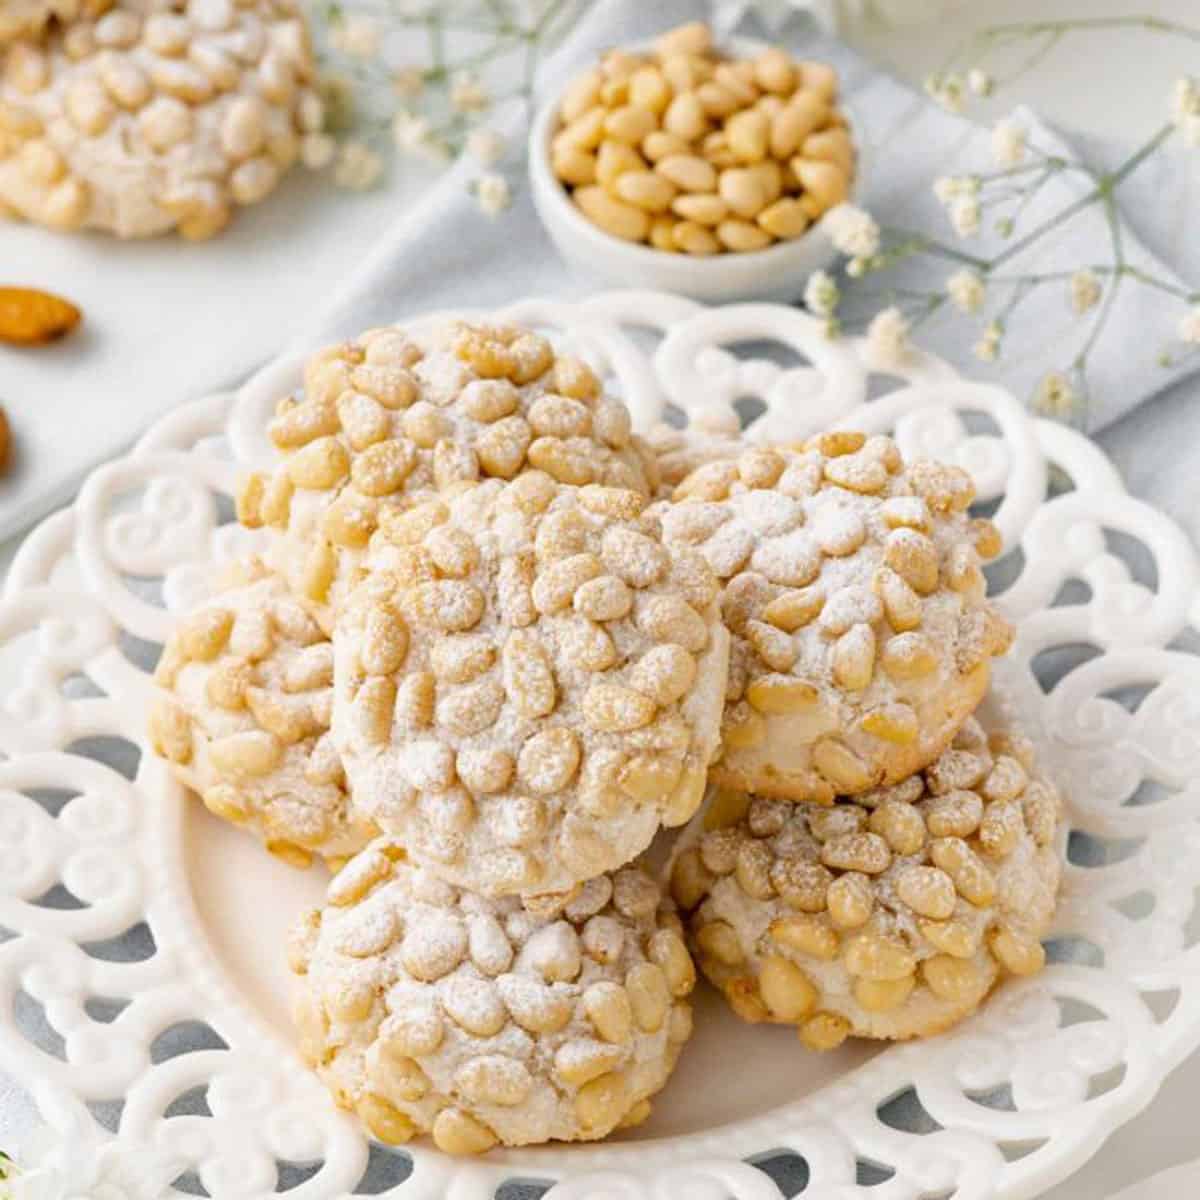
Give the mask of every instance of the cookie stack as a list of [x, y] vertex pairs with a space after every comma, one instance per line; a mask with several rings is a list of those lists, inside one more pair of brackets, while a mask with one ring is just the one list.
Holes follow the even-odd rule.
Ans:
[[322, 127], [323, 115], [307, 28], [294, 0], [7, 0], [0, 7], [0, 212], [61, 230], [96, 229], [126, 238], [151, 236], [173, 230], [193, 240], [212, 236], [227, 224], [236, 208], [264, 200], [298, 157], [301, 137]]
[[[691, 1031], [692, 943], [703, 969], [743, 1018], [795, 1023], [806, 1045], [827, 1049], [851, 1034], [905, 1038], [942, 1028], [974, 1007], [1003, 971], [1034, 971], [1057, 884], [1057, 798], [1016, 734], [985, 735], [972, 716], [1011, 632], [987, 603], [979, 561], [1000, 548], [995, 528], [966, 514], [974, 493], [964, 472], [929, 462], [905, 465], [891, 439], [838, 431], [796, 447], [747, 448], [731, 437], [703, 448], [703, 464], [672, 486], [593, 371], [530, 329], [452, 322], [435, 328], [374, 330], [312, 358], [300, 392], [281, 401], [268, 432], [281, 454], [275, 471], [249, 477], [237, 498], [242, 523], [271, 531], [265, 557], [236, 565], [211, 601], [183, 619], [158, 665], [151, 742], [216, 815], [253, 831], [273, 854], [299, 867], [323, 858], [335, 872], [324, 908], [301, 919], [290, 947], [302, 1049], [340, 1102], [388, 1143], [428, 1132], [446, 1152], [601, 1136], [644, 1119]], [[642, 858], [661, 830], [686, 824], [669, 868], [671, 900]]]

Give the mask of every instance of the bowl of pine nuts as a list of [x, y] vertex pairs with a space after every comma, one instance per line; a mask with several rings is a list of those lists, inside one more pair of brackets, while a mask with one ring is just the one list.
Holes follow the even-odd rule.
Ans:
[[832, 262], [837, 254], [823, 223], [828, 210], [853, 199], [861, 171], [850, 119], [837, 98], [837, 74], [826, 63], [795, 61], [784, 49], [737, 37], [717, 47], [706, 24], [694, 23], [667, 32], [651, 44], [610, 51], [538, 112], [531, 130], [528, 156], [532, 195], [541, 220], [560, 253], [575, 269], [605, 282], [664, 290], [706, 301], [795, 300], [810, 274]]

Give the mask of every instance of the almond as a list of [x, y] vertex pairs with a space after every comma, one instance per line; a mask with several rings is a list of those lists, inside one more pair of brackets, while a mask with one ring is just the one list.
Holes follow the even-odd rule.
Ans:
[[0, 407], [0, 476], [7, 470], [11, 454], [11, 441], [12, 443], [10, 424], [5, 410]]
[[0, 287], [0, 342], [21, 345], [36, 345], [50, 342], [68, 334], [79, 324], [82, 314], [75, 305], [55, 295], [34, 289], [15, 287]]

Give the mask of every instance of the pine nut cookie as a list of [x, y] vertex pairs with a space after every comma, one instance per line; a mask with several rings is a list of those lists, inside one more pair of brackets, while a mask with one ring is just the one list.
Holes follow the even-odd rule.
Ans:
[[51, 21], [64, 24], [81, 19], [94, 19], [102, 15], [112, 6], [113, 0], [4, 0], [0, 7], [0, 45], [24, 37], [40, 37]]
[[675, 487], [696, 469], [711, 462], [736, 459], [748, 446], [736, 429], [692, 427], [681, 429], [660, 423], [647, 434], [647, 442], [655, 455], [660, 479], [660, 494], [670, 499]]
[[680, 483], [662, 519], [667, 543], [696, 549], [724, 582], [721, 613], [733, 638], [721, 757], [713, 768], [713, 780], [723, 786], [794, 800], [822, 802], [904, 779], [938, 757], [987, 689], [990, 658], [1008, 649], [1012, 630], [987, 602], [979, 559], [999, 552], [999, 536], [991, 522], [966, 517], [975, 490], [967, 473], [928, 460], [905, 466], [891, 438], [836, 431], [815, 437], [797, 449], [750, 447], [736, 461], [709, 462]]
[[[21, 39], [0, 52], [0, 205], [33, 222], [62, 230], [94, 229], [133, 239], [175, 231], [192, 240], [212, 236], [228, 223], [236, 207], [263, 201], [297, 158], [301, 136], [322, 127], [322, 103], [313, 89], [315, 70], [307, 29], [295, 0], [189, 0], [168, 6], [149, 0], [121, 0], [93, 21], [85, 16], [50, 30], [43, 40]], [[103, 7], [85, 1], [84, 15]]]
[[186, 617], [166, 645], [154, 677], [162, 690], [152, 707], [149, 724], [151, 745], [215, 815], [254, 832], [272, 853], [294, 866], [307, 867], [315, 854], [336, 861], [361, 849], [378, 830], [350, 816], [343, 770], [329, 730], [333, 688], [333, 647], [313, 619], [292, 596], [281, 580], [254, 558], [235, 568], [214, 598]]
[[650, 876], [635, 867], [593, 879], [557, 918], [533, 916], [514, 898], [490, 901], [461, 891], [408, 863], [397, 843], [379, 840], [348, 864], [331, 883], [325, 908], [311, 911], [297, 927], [290, 946], [290, 966], [304, 979], [294, 1007], [302, 1051], [342, 1106], [356, 1111], [374, 1138], [395, 1145], [427, 1132], [447, 1154], [476, 1154], [501, 1145], [601, 1139], [617, 1128], [638, 1124], [650, 1114], [650, 1098], [664, 1086], [693, 1027], [688, 995], [696, 978], [677, 917]]
[[428, 332], [407, 331], [400, 326], [377, 329], [316, 354], [306, 366], [303, 393], [283, 399], [268, 433], [285, 458], [271, 476], [249, 476], [239, 496], [239, 516], [247, 526], [265, 525], [282, 531], [272, 560], [330, 627], [333, 612], [356, 581], [363, 550], [387, 509], [406, 503], [412, 495], [484, 478], [511, 479], [527, 469], [540, 469], [566, 485], [604, 484], [653, 494], [655, 481], [653, 456], [631, 432], [628, 410], [618, 400], [604, 395], [596, 375], [580, 359], [556, 353], [548, 340], [522, 327], [448, 322]]
[[1006, 731], [987, 736], [971, 717], [946, 752], [920, 775], [830, 807], [718, 791], [674, 863], [671, 888], [679, 905], [689, 912], [692, 942], [701, 968], [744, 1020], [796, 1024], [802, 1041], [813, 1049], [831, 1049], [849, 1035], [883, 1039], [921, 1037], [943, 1031], [973, 1011], [1001, 976], [1034, 974], [1044, 964], [1043, 937], [1053, 916], [1061, 868], [1058, 828], [1061, 801], [1053, 785], [1037, 774], [1029, 741]]
[[646, 848], [660, 825], [681, 825], [699, 808], [721, 718], [729, 642], [716, 609], [717, 581], [698, 554], [667, 550], [639, 492], [593, 484], [574, 488], [533, 470], [510, 482], [491, 480], [439, 495], [407, 510], [385, 509], [367, 550], [368, 576], [342, 610], [335, 632], [334, 734], [344, 757], [356, 811], [407, 846], [411, 856], [454, 884], [488, 895], [513, 894], [564, 899], [585, 880], [626, 863]]

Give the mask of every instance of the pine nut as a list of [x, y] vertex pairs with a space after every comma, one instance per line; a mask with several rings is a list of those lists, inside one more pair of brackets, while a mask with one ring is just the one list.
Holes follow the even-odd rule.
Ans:
[[683, 220], [675, 225], [673, 233], [675, 243], [679, 250], [694, 256], [705, 256], [718, 253], [722, 245], [710, 230], [693, 221]]
[[663, 118], [663, 128], [686, 142], [692, 142], [704, 134], [709, 128], [708, 116], [700, 99], [695, 93], [688, 91], [675, 96], [667, 108]]
[[525, 1065], [503, 1054], [481, 1056], [467, 1061], [459, 1069], [455, 1077], [456, 1087], [473, 1103], [512, 1107], [523, 1104], [533, 1087], [533, 1079]]
[[747, 689], [747, 699], [753, 708], [762, 713], [770, 715], [782, 715], [809, 710], [819, 699], [819, 690], [807, 681], [781, 674], [762, 675], [753, 681]]
[[631, 146], [639, 144], [645, 136], [657, 128], [658, 123], [654, 111], [630, 103], [609, 112], [604, 121], [604, 131], [607, 136]]
[[663, 130], [654, 130], [643, 139], [641, 150], [646, 159], [653, 163], [657, 164], [665, 159], [676, 156], [691, 156], [691, 149], [689, 143], [676, 135]]
[[730, 980], [724, 986], [725, 997], [731, 1009], [741, 1020], [751, 1023], [762, 1023], [770, 1020], [770, 1013], [759, 994], [757, 980], [752, 977], [743, 977]]
[[736, 934], [730, 925], [721, 921], [715, 921], [704, 925], [695, 933], [696, 943], [701, 953], [726, 966], [736, 966], [744, 962], [744, 954]]
[[185, 765], [193, 759], [193, 736], [191, 722], [184, 710], [176, 703], [164, 697], [157, 701], [150, 713], [149, 730], [152, 745], [157, 753], [174, 763]]
[[773, 240], [770, 234], [757, 225], [747, 221], [730, 218], [720, 222], [717, 228], [717, 237], [727, 249], [739, 252], [747, 252], [764, 249], [771, 244]]
[[920, 966], [926, 986], [938, 997], [955, 1003], [970, 1002], [983, 990], [984, 982], [973, 961], [941, 955], [925, 960]]
[[390, 1145], [400, 1145], [409, 1141], [419, 1132], [411, 1119], [383, 1098], [376, 1095], [366, 1095], [356, 1104], [356, 1112], [373, 1136], [383, 1143]]
[[767, 156], [770, 124], [766, 115], [757, 109], [746, 109], [729, 118], [725, 126], [726, 137], [731, 150], [740, 161], [750, 165], [761, 162]]
[[697, 21], [677, 27], [659, 36], [655, 43], [655, 52], [662, 59], [674, 54], [701, 55], [710, 50], [712, 45], [712, 32], [707, 24]]
[[635, 1023], [645, 1033], [656, 1033], [663, 1025], [671, 1005], [671, 995], [664, 972], [659, 966], [650, 961], [633, 967], [626, 977], [625, 984]]
[[838, 1013], [819, 1012], [808, 1019], [800, 1029], [799, 1036], [804, 1045], [813, 1050], [822, 1051], [835, 1049], [844, 1042], [850, 1031], [850, 1022]]
[[583, 1129], [590, 1133], [612, 1129], [619, 1120], [626, 1102], [626, 1082], [621, 1072], [612, 1071], [587, 1083], [579, 1089], [575, 1099], [575, 1112]]
[[598, 103], [603, 78], [599, 69], [592, 69], [573, 80], [564, 93], [559, 108], [561, 118], [569, 124]]
[[789, 53], [779, 48], [770, 48], [762, 53], [753, 64], [756, 83], [766, 91], [779, 94], [786, 94], [792, 91], [795, 86], [797, 72]]
[[811, 61], [803, 61], [796, 64], [800, 77], [800, 86], [814, 91], [827, 102], [831, 102], [837, 94], [838, 81], [836, 71], [826, 63]]
[[796, 157], [791, 160], [791, 168], [805, 193], [803, 201], [810, 216], [816, 217], [846, 200], [849, 192], [848, 176], [842, 169], [833, 163], [821, 160], [812, 160]]
[[833, 163], [848, 177], [852, 175], [854, 170], [854, 151], [848, 135], [844, 129], [826, 129], [808, 135], [803, 141], [801, 148], [801, 156], [808, 160], [821, 160]]
[[902, 1005], [911, 994], [915, 986], [915, 975], [909, 975], [903, 978], [894, 980], [875, 980], [863, 978], [856, 980], [854, 988], [854, 998], [867, 1012], [878, 1013], [892, 1011]]
[[440, 1111], [434, 1121], [432, 1132], [433, 1139], [438, 1148], [448, 1154], [457, 1155], [474, 1155], [484, 1153], [496, 1144], [497, 1139], [489, 1128], [472, 1116], [457, 1108], [447, 1107]]
[[596, 156], [581, 149], [577, 146], [564, 144], [552, 152], [552, 165], [555, 175], [564, 182], [572, 186], [585, 186], [595, 182], [597, 177], [597, 161]]
[[795, 155], [805, 139], [820, 127], [828, 117], [828, 110], [824, 102], [814, 92], [801, 90], [795, 93], [784, 108], [772, 118], [769, 142], [770, 153], [777, 159], [786, 160]]
[[1045, 952], [1043, 946], [1038, 942], [1018, 937], [1009, 929], [1001, 927], [995, 930], [989, 935], [988, 944], [993, 954], [1003, 967], [1014, 975], [1025, 976], [1037, 973], [1045, 964]]
[[835, 879], [829, 884], [826, 899], [831, 919], [840, 929], [860, 928], [869, 919], [874, 907], [874, 899], [869, 880], [861, 874], [846, 874]]
[[815, 767], [825, 778], [844, 794], [851, 794], [864, 790], [872, 784], [873, 776], [865, 763], [843, 743], [832, 737], [823, 737], [815, 744], [812, 753], [812, 759]]
[[647, 953], [650, 960], [661, 968], [671, 993], [677, 999], [688, 995], [693, 990], [696, 980], [696, 972], [690, 955], [681, 937], [671, 929], [660, 929], [653, 934], [647, 947]]
[[638, 69], [629, 77], [629, 99], [631, 104], [659, 115], [664, 111], [672, 97], [672, 90], [657, 67], [647, 65]]
[[672, 869], [671, 880], [671, 890], [673, 898], [682, 910], [686, 912], [694, 908], [708, 891], [714, 878], [704, 865], [697, 849], [689, 849], [677, 858]]
[[614, 140], [608, 140], [601, 145], [597, 154], [595, 172], [597, 182], [611, 192], [621, 174], [628, 171], [642, 171], [646, 169], [646, 164], [638, 153], [627, 144]]
[[855, 936], [847, 943], [844, 960], [847, 971], [853, 975], [877, 981], [892, 981], [902, 979], [912, 974], [916, 968], [915, 956], [901, 943], [875, 934], [864, 933]]
[[828, 961], [836, 957], [839, 944], [837, 933], [829, 926], [813, 915], [796, 915], [774, 919], [769, 928], [772, 939], [781, 945], [821, 960]]
[[647, 212], [661, 213], [667, 210], [675, 196], [677, 190], [668, 180], [652, 171], [630, 171], [622, 174], [616, 179], [615, 190], [619, 198]]
[[972, 958], [978, 950], [978, 938], [972, 927], [963, 921], [953, 919], [941, 922], [929, 921], [922, 921], [920, 925], [921, 933], [930, 944], [943, 953], [959, 958]]
[[885, 642], [881, 655], [881, 663], [885, 672], [892, 680], [903, 681], [921, 678], [936, 670], [939, 662], [939, 656], [928, 638], [918, 633], [901, 633]]
[[719, 179], [719, 193], [734, 213], [748, 219], [754, 219], [767, 204], [767, 195], [761, 179], [747, 168], [730, 168], [721, 172]]
[[804, 233], [809, 226], [809, 219], [798, 200], [786, 197], [770, 204], [759, 213], [756, 219], [760, 227], [773, 237], [782, 240], [792, 240]]
[[656, 163], [655, 170], [676, 186], [687, 192], [706, 193], [715, 191], [717, 184], [717, 174], [711, 164], [701, 157], [687, 154], [679, 154], [665, 157]]
[[808, 1015], [815, 1007], [819, 998], [817, 989], [800, 968], [782, 956], [770, 956], [764, 960], [760, 973], [759, 986], [762, 999], [773, 1016], [782, 1021], [795, 1022]]

